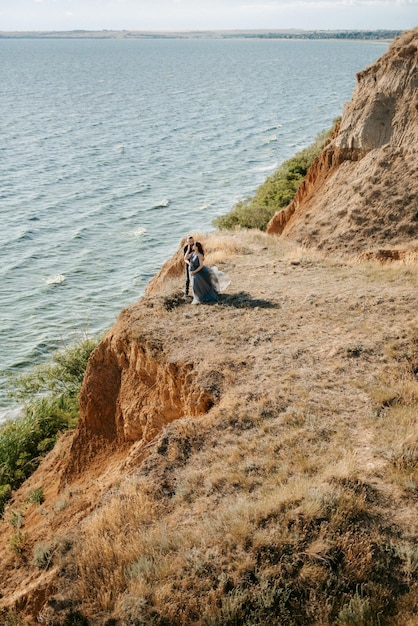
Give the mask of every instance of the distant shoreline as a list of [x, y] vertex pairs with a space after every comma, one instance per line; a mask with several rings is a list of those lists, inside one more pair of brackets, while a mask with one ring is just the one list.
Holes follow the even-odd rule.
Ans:
[[398, 30], [315, 30], [310, 31], [294, 29], [282, 30], [259, 30], [225, 30], [191, 31], [147, 31], [125, 30], [96, 30], [46, 31], [0, 31], [0, 39], [124, 39], [128, 40], [137, 39], [250, 39], [325, 39], [389, 41], [400, 35], [404, 31]]

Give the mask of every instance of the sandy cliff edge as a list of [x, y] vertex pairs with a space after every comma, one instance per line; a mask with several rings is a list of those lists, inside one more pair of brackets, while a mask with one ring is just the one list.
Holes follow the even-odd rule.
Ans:
[[345, 107], [337, 134], [314, 163], [291, 204], [273, 217], [268, 226], [267, 232], [292, 239], [302, 245], [315, 248], [327, 253], [383, 259], [417, 257], [418, 253], [418, 55], [418, 28], [405, 33], [391, 44], [387, 52], [373, 65], [357, 74], [357, 84], [351, 100]]

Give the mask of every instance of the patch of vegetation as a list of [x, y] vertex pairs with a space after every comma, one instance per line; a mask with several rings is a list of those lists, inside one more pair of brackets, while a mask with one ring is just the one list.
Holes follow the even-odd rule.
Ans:
[[28, 499], [28, 503], [41, 504], [44, 502], [44, 495], [43, 488], [39, 488], [29, 493]]
[[48, 569], [52, 563], [55, 547], [53, 544], [45, 543], [36, 544], [33, 550], [33, 564], [40, 569]]
[[[59, 434], [76, 426], [79, 415], [78, 396], [88, 359], [98, 341], [91, 339], [86, 339], [56, 353], [50, 362], [34, 368], [27, 374], [21, 375], [14, 380], [12, 396], [22, 402], [24, 407], [22, 416], [14, 420], [9, 420], [0, 426], [0, 515], [14, 488], [18, 488], [36, 469], [42, 457], [53, 448]], [[33, 494], [34, 502], [41, 502], [44, 493]]]
[[25, 561], [26, 559], [27, 546], [29, 537], [27, 532], [22, 532], [20, 528], [19, 528], [16, 532], [12, 537], [10, 541], [10, 546], [18, 558]]
[[304, 179], [310, 166], [323, 149], [325, 144], [331, 136], [338, 121], [335, 121], [333, 129], [322, 132], [309, 147], [299, 152], [293, 157], [282, 164], [256, 191], [255, 195], [237, 203], [229, 213], [214, 220], [213, 225], [222, 231], [238, 227], [265, 231], [270, 220], [276, 212], [282, 210], [292, 201], [299, 186]]
[[18, 612], [13, 611], [0, 612], [0, 623], [4, 626], [29, 626], [29, 622], [22, 616]]

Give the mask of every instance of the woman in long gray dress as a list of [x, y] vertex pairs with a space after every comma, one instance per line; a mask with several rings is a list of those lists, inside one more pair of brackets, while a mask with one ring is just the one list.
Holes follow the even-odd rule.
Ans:
[[191, 280], [193, 292], [193, 304], [216, 302], [219, 294], [229, 285], [230, 279], [223, 272], [219, 271], [216, 267], [210, 268], [204, 265], [204, 253], [203, 248], [200, 242], [195, 242], [191, 253], [186, 253], [185, 257], [185, 261], [189, 263]]

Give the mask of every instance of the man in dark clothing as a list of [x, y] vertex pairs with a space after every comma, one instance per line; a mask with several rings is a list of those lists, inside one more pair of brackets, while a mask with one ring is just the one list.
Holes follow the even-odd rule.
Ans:
[[[185, 279], [185, 291], [184, 293], [185, 297], [189, 297], [190, 279], [189, 264], [185, 262], [185, 270], [186, 274]], [[187, 244], [184, 246], [183, 253], [184, 257], [187, 254], [192, 252], [192, 247], [194, 244], [194, 240], [193, 236], [189, 236], [187, 240]]]

